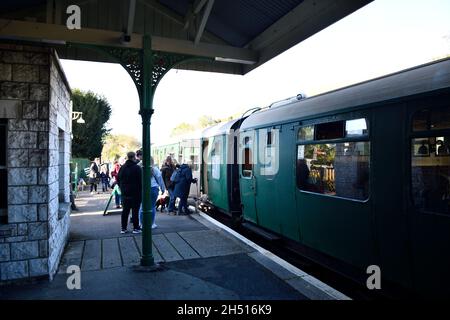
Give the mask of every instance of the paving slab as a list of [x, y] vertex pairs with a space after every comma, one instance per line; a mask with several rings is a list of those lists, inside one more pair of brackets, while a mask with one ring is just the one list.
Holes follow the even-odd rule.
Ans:
[[76, 241], [72, 242], [69, 242], [65, 249], [63, 256], [61, 260], [59, 268], [59, 272], [66, 273], [67, 267], [71, 265], [74, 265], [81, 266], [82, 257], [83, 253], [84, 245], [84, 241]]
[[103, 249], [102, 258], [102, 268], [109, 268], [118, 267], [122, 266], [122, 261], [119, 247], [119, 243], [118, 238], [113, 238], [111, 239], [106, 239], [102, 240], [103, 244], [102, 251]]
[[154, 245], [157, 249], [164, 260], [168, 262], [173, 261], [182, 260], [183, 258], [167, 239], [164, 235], [160, 234], [158, 235], [154, 235], [153, 238], [153, 243]]
[[123, 264], [126, 266], [135, 265], [139, 264], [140, 260], [140, 254], [138, 250], [137, 246], [135, 242], [134, 237], [130, 236], [131, 237], [124, 237], [118, 238], [122, 257]]
[[210, 257], [217, 256], [234, 254], [239, 253], [246, 252], [246, 249], [235, 241], [232, 240], [228, 237], [217, 231], [213, 230], [208, 230], [204, 231], [202, 230], [200, 231], [185, 231], [177, 233], [195, 250], [195, 251], [199, 253], [201, 257]]
[[182, 257], [184, 259], [186, 259], [199, 258], [200, 256], [181, 236], [176, 233], [166, 233], [165, 236], [169, 241], [176, 249]]
[[[156, 263], [163, 262], [165, 262], [156, 248], [152, 242], [152, 252], [154, 259], [154, 260]], [[135, 241], [137, 245], [139, 252], [139, 254], [142, 254], [142, 236], [135, 236]]]
[[86, 240], [85, 245], [82, 262], [81, 266], [81, 270], [83, 271], [92, 270], [97, 270], [101, 269], [101, 256], [102, 258], [101, 249], [101, 240]]

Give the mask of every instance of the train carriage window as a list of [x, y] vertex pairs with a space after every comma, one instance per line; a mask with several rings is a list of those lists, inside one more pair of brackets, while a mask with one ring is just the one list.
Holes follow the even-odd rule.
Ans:
[[447, 108], [442, 108], [433, 110], [427, 109], [421, 110], [415, 113], [413, 117], [412, 127], [414, 132], [421, 131], [449, 129], [450, 129], [450, 107], [445, 107]]
[[411, 174], [412, 180], [412, 196], [415, 207], [422, 210], [445, 214], [450, 214], [450, 135], [441, 137], [417, 138], [412, 139], [412, 170]]
[[303, 141], [309, 141], [314, 139], [314, 126], [303, 126], [305, 127], [301, 127], [298, 132], [298, 140]]
[[[297, 145], [297, 185], [300, 190], [321, 194], [358, 200], [367, 200], [369, 196], [370, 143], [369, 141], [354, 141], [358, 136], [362, 140], [367, 140], [368, 132], [366, 118], [323, 123], [313, 126], [301, 127], [297, 136], [301, 140], [307, 137], [307, 133], [315, 133], [314, 140], [318, 142]], [[320, 140], [333, 140], [340, 139], [334, 143], [320, 143]]]
[[0, 119], [0, 223], [7, 223], [7, 163], [7, 158], [6, 154], [7, 148], [6, 149], [7, 143], [6, 144], [7, 134], [7, 123], [5, 119]]
[[273, 145], [272, 144], [272, 131], [269, 130], [267, 133], [266, 145], [269, 146]]
[[242, 176], [247, 178], [252, 177], [253, 173], [253, 165], [252, 156], [251, 141], [250, 137], [245, 137], [243, 141], [244, 147], [242, 150]]
[[302, 141], [325, 140], [332, 140], [350, 138], [364, 136], [368, 135], [367, 123], [365, 118], [361, 118], [359, 119], [355, 119], [343, 121], [339, 121], [329, 122], [317, 124], [313, 126], [304, 126], [299, 129], [297, 137], [298, 141]]
[[367, 126], [366, 119], [362, 118], [362, 119], [347, 120], [345, 124], [346, 132], [346, 137], [355, 137], [360, 136], [367, 135]]
[[416, 113], [413, 118], [412, 128], [413, 132], [420, 132], [420, 137], [412, 137], [411, 142], [411, 186], [412, 200], [415, 208], [423, 211], [450, 215], [450, 132], [440, 134], [436, 134], [435, 130], [441, 130], [450, 129], [450, 107], [433, 110], [429, 109], [422, 110]]
[[315, 140], [328, 140], [344, 138], [344, 121], [335, 121], [337, 122], [332, 122], [322, 123], [315, 126]]
[[[261, 145], [262, 151], [258, 151], [260, 175], [264, 176], [268, 179], [273, 179], [278, 172], [279, 168], [279, 129], [272, 128], [274, 129], [268, 129], [266, 133], [266, 141], [265, 145]], [[258, 134], [264, 134], [265, 130], [260, 130]]]
[[300, 190], [329, 195], [359, 200], [366, 200], [369, 195], [369, 168], [370, 142], [343, 142], [345, 143], [326, 144], [299, 145], [297, 152], [297, 185]]
[[220, 180], [221, 156], [222, 157], [221, 149], [222, 140], [220, 137], [216, 137], [211, 152], [211, 174], [212, 178], [216, 180]]

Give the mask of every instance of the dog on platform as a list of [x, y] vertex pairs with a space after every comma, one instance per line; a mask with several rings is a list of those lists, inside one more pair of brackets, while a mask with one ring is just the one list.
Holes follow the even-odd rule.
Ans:
[[87, 185], [83, 178], [80, 178], [78, 184], [78, 191], [84, 191], [84, 187]]
[[170, 199], [171, 198], [167, 195], [165, 195], [157, 199], [155, 206], [155, 207], [157, 211], [160, 206], [160, 210], [162, 213], [164, 209], [168, 208], [169, 203]]

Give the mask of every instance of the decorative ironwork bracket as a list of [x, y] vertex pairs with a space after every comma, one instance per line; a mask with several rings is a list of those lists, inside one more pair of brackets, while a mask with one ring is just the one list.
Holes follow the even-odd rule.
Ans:
[[[143, 72], [144, 54], [144, 50], [140, 49], [101, 46], [82, 44], [71, 44], [69, 46], [91, 49], [107, 55], [122, 65], [131, 77], [137, 89], [141, 101], [142, 100], [143, 84], [144, 70]], [[168, 71], [176, 66], [190, 61], [203, 60], [211, 61], [214, 59], [201, 57], [154, 51], [152, 53], [152, 70], [150, 78], [150, 82], [152, 89], [151, 91], [154, 92], [160, 81]]]

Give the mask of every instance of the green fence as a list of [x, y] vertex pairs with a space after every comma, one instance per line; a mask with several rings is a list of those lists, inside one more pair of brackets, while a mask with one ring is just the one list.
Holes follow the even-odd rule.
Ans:
[[87, 180], [87, 175], [84, 169], [89, 167], [91, 162], [89, 159], [83, 158], [72, 158], [70, 162], [71, 182], [72, 190], [76, 195], [77, 191], [77, 186], [79, 178], [83, 178], [86, 182]]

